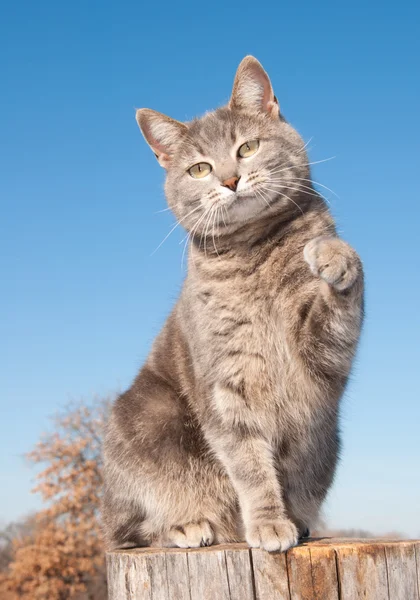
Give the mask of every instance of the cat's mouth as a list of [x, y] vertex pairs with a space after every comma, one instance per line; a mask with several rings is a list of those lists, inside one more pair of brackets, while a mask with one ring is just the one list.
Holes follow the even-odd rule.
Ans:
[[230, 197], [228, 201], [224, 203], [226, 209], [229, 216], [228, 223], [230, 225], [249, 222], [251, 220], [256, 218], [271, 205], [271, 198], [267, 198], [263, 201], [261, 192], [256, 192], [255, 189], [243, 189]]
[[257, 204], [265, 204], [269, 203], [271, 195], [267, 193], [264, 189], [256, 185], [250, 187], [250, 188], [235, 192], [235, 196], [228, 201], [227, 205], [236, 207], [238, 204], [247, 202], [248, 201], [253, 202]]
[[230, 202], [231, 204], [240, 200], [250, 199], [254, 199], [258, 197], [258, 191], [254, 186], [253, 188], [249, 187], [235, 192], [234, 197]]
[[249, 191], [243, 190], [243, 191], [234, 193], [236, 194], [230, 198], [224, 205], [228, 211], [239, 211], [243, 207], [244, 207], [250, 203], [255, 201], [255, 195]]

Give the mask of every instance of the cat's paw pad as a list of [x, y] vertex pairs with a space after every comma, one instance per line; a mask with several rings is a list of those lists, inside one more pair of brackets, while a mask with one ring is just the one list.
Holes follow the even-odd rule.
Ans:
[[277, 551], [283, 552], [294, 546], [298, 543], [298, 531], [294, 524], [289, 519], [278, 519], [274, 520], [269, 520], [253, 524], [248, 528], [246, 540], [249, 545], [254, 548], [262, 548], [270, 552]]
[[306, 244], [304, 251], [304, 259], [308, 264], [312, 273], [321, 278], [327, 283], [339, 291], [344, 291], [354, 284], [358, 276], [361, 267], [359, 258], [354, 250], [346, 243], [338, 238], [330, 237], [317, 237]]
[[196, 523], [189, 523], [185, 525], [171, 528], [168, 533], [167, 538], [167, 545], [183, 548], [197, 548], [203, 546], [209, 546], [213, 543], [214, 535], [211, 527], [208, 521], [204, 520]]

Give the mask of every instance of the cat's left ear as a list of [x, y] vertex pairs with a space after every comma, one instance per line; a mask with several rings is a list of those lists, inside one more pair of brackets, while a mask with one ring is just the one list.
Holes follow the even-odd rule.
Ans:
[[229, 102], [229, 107], [257, 112], [265, 112], [276, 118], [279, 116], [279, 105], [277, 99], [274, 94], [269, 77], [257, 59], [252, 56], [247, 56], [241, 62], [236, 73], [232, 94], [231, 98]]
[[150, 109], [140, 109], [136, 111], [136, 119], [142, 133], [162, 167], [166, 169], [170, 166], [171, 160], [181, 139], [187, 131], [187, 126], [184, 124], [158, 112]]

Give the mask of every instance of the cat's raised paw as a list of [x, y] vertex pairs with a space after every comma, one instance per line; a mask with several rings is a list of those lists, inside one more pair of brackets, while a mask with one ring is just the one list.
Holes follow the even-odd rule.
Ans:
[[196, 548], [204, 546], [209, 546], [213, 543], [214, 535], [211, 527], [208, 521], [204, 520], [196, 523], [189, 523], [182, 526], [174, 527], [170, 529], [166, 537], [165, 546], [185, 548]]
[[254, 548], [262, 548], [270, 552], [277, 551], [283, 552], [294, 546], [298, 543], [298, 531], [294, 524], [289, 519], [278, 519], [276, 520], [269, 520], [257, 523], [250, 526], [247, 531], [246, 540], [249, 545]]
[[361, 265], [359, 257], [353, 249], [345, 242], [338, 238], [332, 237], [317, 237], [306, 244], [304, 251], [304, 258], [310, 268], [311, 272], [339, 291], [343, 291], [351, 287], [355, 282], [361, 270]]

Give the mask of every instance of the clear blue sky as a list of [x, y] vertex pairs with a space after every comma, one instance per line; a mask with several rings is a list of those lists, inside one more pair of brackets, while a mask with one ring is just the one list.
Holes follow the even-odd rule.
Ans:
[[49, 416], [70, 399], [89, 398], [128, 387], [176, 298], [182, 282], [180, 232], [176, 232], [151, 256], [174, 222], [164, 209], [163, 172], [144, 142], [134, 120], [134, 107], [151, 107], [184, 121], [227, 101], [237, 64], [248, 52], [257, 56], [269, 73], [284, 113], [310, 143], [310, 159], [337, 158], [314, 166], [314, 178], [337, 191], [330, 201], [342, 235], [356, 247], [364, 261], [367, 279], [367, 318], [356, 367], [343, 406], [344, 455], [326, 509], [327, 522], [336, 527], [362, 527], [378, 532], [400, 530], [407, 535], [420, 536], [420, 318], [419, 234], [420, 218], [419, 170], [420, 166], [419, 2], [349, 2], [152, 2], [13, 2], [3, 3], [0, 16], [0, 273], [1, 414], [0, 427], [0, 518], [6, 522], [40, 505], [30, 491], [34, 473], [21, 458], [49, 425]]

